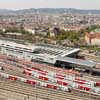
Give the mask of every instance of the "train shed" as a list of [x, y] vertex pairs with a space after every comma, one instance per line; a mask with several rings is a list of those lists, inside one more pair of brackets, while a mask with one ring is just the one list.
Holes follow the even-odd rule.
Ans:
[[91, 61], [87, 60], [75, 59], [76, 58], [64, 57], [58, 57], [56, 60], [56, 65], [58, 66], [65, 67], [78, 68], [87, 69], [91, 70], [96, 67], [96, 62]]

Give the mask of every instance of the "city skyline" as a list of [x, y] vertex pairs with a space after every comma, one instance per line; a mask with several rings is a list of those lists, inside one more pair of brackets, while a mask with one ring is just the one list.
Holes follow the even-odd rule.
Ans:
[[36, 0], [38, 1], [34, 0], [19, 0], [21, 1], [17, 0], [2, 0], [4, 1], [0, 1], [0, 9], [13, 9], [11, 10], [21, 9], [36, 8], [69, 8], [84, 9], [96, 9], [100, 10], [100, 5], [99, 7], [100, 1], [98, 0]]

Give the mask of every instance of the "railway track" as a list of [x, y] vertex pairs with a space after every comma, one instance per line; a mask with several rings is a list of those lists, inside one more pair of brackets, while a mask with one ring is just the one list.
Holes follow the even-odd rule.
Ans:
[[[11, 74], [16, 76], [24, 77], [24, 78], [32, 78], [32, 77], [28, 77], [17, 71], [12, 71], [7, 69], [4, 72], [8, 74]], [[84, 96], [88, 98], [89, 96], [91, 96], [92, 98], [97, 98], [96, 96], [87, 95], [87, 94], [80, 93], [75, 91], [75, 90], [72, 95], [81, 96], [81, 97], [84, 97]], [[38, 80], [38, 79], [35, 79], [35, 80]], [[18, 83], [20, 83], [19, 81]], [[24, 86], [25, 84], [23, 84]], [[33, 78], [34, 79], [34, 78]], [[21, 83], [22, 84], [22, 83]], [[29, 86], [29, 85], [28, 85]]]
[[[30, 86], [27, 85], [27, 87], [25, 84], [21, 83], [20, 85], [18, 81], [18, 83], [14, 82], [12, 84], [12, 81], [6, 81], [5, 79], [1, 79], [3, 80], [0, 80], [0, 89], [5, 89], [5, 90], [14, 92], [30, 96], [37, 96], [41, 98], [45, 98], [43, 97], [49, 98], [49, 100], [64, 100], [68, 99], [77, 100], [88, 100], [90, 99], [88, 98], [81, 97], [74, 95], [74, 93], [63, 92], [59, 91], [55, 91], [50, 89], [43, 88], [39, 87], [41, 88], [37, 87], [38, 88]], [[95, 99], [91, 99], [89, 100], [94, 100]]]
[[[39, 67], [40, 69], [43, 70], [55, 72], [59, 72], [56, 70], [58, 68], [53, 68], [52, 66], [48, 66], [47, 64], [47, 67], [45, 63], [44, 66], [41, 64], [39, 64], [43, 67], [40, 67], [38, 65], [38, 63], [34, 63], [34, 62], [29, 66], [37, 68]], [[12, 61], [12, 65], [8, 64], [8, 65], [12, 66], [12, 67], [18, 71], [22, 71], [23, 69], [22, 68], [18, 68], [17, 65], [19, 64], [26, 67], [28, 66], [24, 65], [20, 62], [18, 64], [18, 61], [14, 67], [13, 62], [12, 60], [11, 63]], [[94, 76], [90, 76], [87, 74], [85, 75], [84, 76], [85, 79], [93, 80], [97, 80], [98, 81], [100, 77]], [[6, 59], [6, 63], [7, 62], [11, 62], [8, 60]], [[62, 72], [60, 73], [68, 74], [68, 73]], [[5, 61], [4, 61], [1, 59], [0, 59], [2, 62], [5, 62]], [[16, 62], [14, 62], [14, 63], [15, 63]], [[15, 68], [15, 67], [16, 67], [17, 68]], [[69, 75], [70, 75], [71, 74], [69, 74]]]
[[0, 89], [0, 97], [1, 99], [0, 100], [4, 100], [2, 99], [7, 100], [9, 99], [10, 100], [26, 100], [24, 99], [28, 97], [25, 95], [24, 95], [17, 93], [9, 91], [2, 89]]
[[89, 80], [96, 81], [100, 81], [100, 76], [96, 76], [85, 74], [84, 73], [84, 78]]
[[[40, 87], [36, 87], [36, 88], [24, 83], [16, 81], [17, 82], [9, 81], [8, 79], [6, 83], [4, 79], [3, 78], [2, 83], [0, 80], [0, 88], [3, 89], [7, 91], [11, 91], [16, 93], [16, 92], [24, 95], [33, 96], [31, 97], [36, 96], [38, 96], [45, 99], [52, 100], [68, 100], [66, 99], [75, 100], [100, 100], [100, 97], [94, 96], [90, 94], [90, 95], [82, 93], [80, 93], [76, 91], [74, 91], [71, 93], [59, 91], [55, 91], [53, 90]], [[23, 77], [26, 78], [31, 78], [35, 79], [32, 77], [28, 77], [22, 74], [21, 71], [20, 72], [18, 67], [18, 71], [16, 67], [16, 70], [13, 70], [5, 69], [5, 71], [3, 71], [3, 72], [17, 76]], [[43, 67], [43, 70], [41, 66], [41, 68], [43, 71], [44, 69]], [[48, 72], [49, 68], [47, 68], [47, 70]], [[5, 85], [4, 87], [2, 86]], [[37, 78], [36, 80], [38, 80]], [[27, 87], [24, 87], [25, 86]], [[28, 91], [30, 92], [27, 92]], [[47, 98], [44, 98], [45, 97]]]
[[[96, 81], [100, 80], [99, 78], [100, 78], [100, 77], [97, 76], [92, 76], [92, 75], [90, 76], [90, 75], [84, 73], [84, 77], [83, 78], [88, 80], [91, 80], [94, 81], [95, 80]], [[50, 66], [49, 67], [45, 65], [45, 66], [42, 67], [39, 67], [41, 70], [52, 71], [52, 72], [56, 72], [57, 73], [57, 70], [56, 69], [54, 70], [54, 68]], [[16, 65], [15, 66], [12, 64], [12, 65], [8, 64], [9, 66], [12, 66], [12, 68], [14, 68], [16, 70], [20, 72], [22, 72], [23, 70], [22, 68], [19, 68]], [[31, 67], [35, 67], [35, 68], [38, 68], [37, 63], [36, 63], [36, 66], [35, 66], [35, 63], [31, 64]], [[63, 73], [63, 74], [68, 74], [68, 73], [65, 73], [65, 72], [64, 73], [62, 72], [61, 73]], [[25, 66], [27, 68], [28, 67], [22, 64], [22, 66]], [[16, 64], [21, 64], [21, 63], [16, 63]], [[8, 60], [7, 62], [9, 62]], [[3, 61], [4, 62], [4, 61]], [[42, 66], [42, 65], [41, 66]], [[46, 67], [45, 67], [46, 66]], [[16, 68], [15, 67], [16, 67]], [[14, 71], [14, 70], [13, 71]], [[70, 75], [70, 74], [69, 74]]]

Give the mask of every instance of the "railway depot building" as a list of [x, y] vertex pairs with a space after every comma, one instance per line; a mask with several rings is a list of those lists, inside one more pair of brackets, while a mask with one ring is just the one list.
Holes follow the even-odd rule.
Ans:
[[78, 54], [80, 51], [80, 49], [78, 48], [63, 47], [61, 46], [45, 44], [39, 44], [31, 45], [29, 46], [16, 43], [7, 41], [0, 41], [0, 53], [2, 54], [6, 54], [7, 56], [11, 56], [24, 59], [31, 61], [34, 61], [46, 63], [54, 65], [58, 67], [73, 69], [80, 70], [85, 70], [89, 72], [92, 72], [94, 68], [95, 70], [96, 64], [97, 63], [90, 61], [77, 59], [75, 58]]
[[56, 46], [58, 45], [54, 46], [55, 45], [41, 44], [31, 45], [29, 46], [16, 43], [7, 41], [0, 41], [0, 51], [2, 54], [6, 54], [12, 56], [25, 59], [33, 61], [33, 60], [35, 61], [39, 61], [48, 63], [53, 64], [56, 62], [56, 58], [60, 56], [60, 57], [64, 57], [68, 56], [69, 57], [73, 57], [77, 56], [77, 55], [80, 50], [79, 48], [72, 48], [68, 47]]

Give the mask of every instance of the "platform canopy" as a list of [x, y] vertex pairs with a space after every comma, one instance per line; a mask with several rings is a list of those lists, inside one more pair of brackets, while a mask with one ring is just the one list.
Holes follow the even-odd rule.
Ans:
[[87, 60], [83, 60], [74, 58], [66, 57], [58, 57], [57, 60], [69, 63], [79, 65], [85, 66], [93, 68], [95, 65], [96, 67], [96, 62], [91, 61]]

